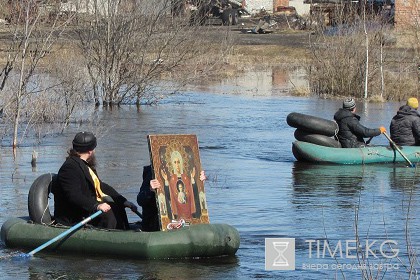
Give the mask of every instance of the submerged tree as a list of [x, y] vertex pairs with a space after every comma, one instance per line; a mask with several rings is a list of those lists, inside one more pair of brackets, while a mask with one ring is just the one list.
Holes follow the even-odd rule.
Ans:
[[79, 13], [77, 33], [80, 51], [83, 56], [92, 87], [93, 99], [96, 105], [117, 105], [129, 103], [141, 104], [143, 98], [149, 103], [155, 102], [160, 96], [157, 92], [161, 93], [169, 89], [176, 90], [176, 86], [205, 74], [207, 70], [222, 62], [222, 58], [229, 48], [228, 35], [223, 42], [211, 42], [205, 34], [208, 27], [189, 25], [189, 17], [171, 17], [171, 0], [150, 1], [144, 0], [130, 2], [122, 1], [102, 0], [104, 1], [94, 1], [87, 13], [83, 15]]
[[11, 84], [10, 89], [12, 96], [5, 93], [3, 96], [2, 112], [9, 118], [13, 125], [13, 137], [12, 144], [13, 148], [17, 148], [19, 130], [22, 113], [25, 109], [29, 108], [25, 113], [27, 122], [31, 121], [33, 116], [29, 115], [31, 111], [29, 107], [32, 105], [31, 100], [34, 95], [45, 90], [40, 84], [35, 82], [34, 76], [41, 61], [50, 53], [55, 42], [60, 36], [68, 22], [69, 18], [59, 17], [59, 13], [50, 13], [46, 6], [35, 0], [22, 0], [18, 1], [9, 1], [9, 19], [11, 23], [7, 31], [9, 37], [7, 41], [7, 55], [0, 73], [1, 82], [0, 90], [4, 91], [8, 82]]
[[13, 4], [7, 17], [11, 23], [6, 26], [8, 37], [0, 51], [2, 59], [0, 63], [0, 108], [3, 133], [12, 136], [12, 147], [18, 146], [18, 135], [24, 137], [32, 128], [40, 138], [46, 133], [63, 131], [71, 122], [87, 120], [90, 110], [85, 110], [87, 106], [103, 104], [108, 105], [155, 103], [167, 93], [173, 93], [188, 83], [207, 76], [208, 73], [224, 63], [224, 57], [230, 50], [229, 29], [225, 29], [226, 35], [223, 40], [213, 41], [207, 33], [208, 30], [218, 30], [218, 27], [199, 26], [191, 25], [188, 17], [171, 15], [171, 0], [143, 1], [80, 0], [63, 3], [51, 0], [43, 2], [32, 0], [10, 1], [3, 0], [8, 4]]

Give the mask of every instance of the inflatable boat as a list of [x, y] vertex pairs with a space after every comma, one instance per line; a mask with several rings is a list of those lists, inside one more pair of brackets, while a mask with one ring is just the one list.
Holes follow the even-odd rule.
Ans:
[[[57, 241], [44, 249], [44, 251], [65, 252], [87, 255], [97, 254], [142, 259], [160, 259], [183, 258], [211, 257], [235, 255], [240, 245], [240, 239], [239, 232], [232, 226], [225, 224], [195, 224], [168, 231], [148, 232], [139, 231], [135, 226], [129, 230], [116, 230], [100, 229], [92, 227], [84, 227]], [[1, 239], [8, 248], [33, 249], [49, 241], [70, 228], [54, 225], [48, 207], [48, 197], [51, 184], [56, 174], [44, 174], [36, 179], [30, 188], [28, 200], [29, 217], [10, 218], [1, 226]]]
[[[299, 161], [303, 161], [321, 163], [346, 164], [358, 164], [381, 163], [397, 163], [399, 162], [406, 163], [406, 161], [399, 152], [388, 146], [369, 146], [361, 148], [340, 148], [328, 147], [302, 141], [295, 141], [292, 145], [292, 151], [295, 158]], [[420, 146], [406, 146], [399, 148], [402, 152], [413, 164], [417, 164], [420, 160]]]

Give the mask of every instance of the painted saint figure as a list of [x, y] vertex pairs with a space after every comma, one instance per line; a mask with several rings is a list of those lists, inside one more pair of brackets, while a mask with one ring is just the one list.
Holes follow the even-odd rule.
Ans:
[[178, 188], [177, 186], [178, 194], [178, 202], [182, 204], [186, 204], [187, 203], [187, 199], [185, 191], [184, 191], [185, 189], [182, 181], [178, 181]]
[[173, 151], [171, 154], [172, 175], [168, 178], [167, 175], [162, 172], [162, 176], [164, 177], [165, 185], [170, 187], [171, 193], [176, 195], [171, 196], [172, 213], [176, 219], [184, 219], [190, 221], [192, 218], [192, 214], [196, 212], [196, 209], [194, 199], [193, 184], [195, 184], [195, 167], [190, 174], [185, 173], [183, 159], [179, 151]]

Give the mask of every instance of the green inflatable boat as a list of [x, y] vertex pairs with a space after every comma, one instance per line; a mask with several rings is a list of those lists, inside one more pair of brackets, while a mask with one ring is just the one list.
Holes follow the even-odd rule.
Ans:
[[[234, 227], [224, 224], [197, 224], [170, 231], [148, 232], [141, 232], [133, 230], [124, 231], [116, 230], [91, 229], [83, 228], [75, 232], [71, 235], [59, 241], [44, 249], [44, 251], [51, 251], [68, 252], [86, 255], [97, 254], [142, 259], [194, 258], [199, 257], [210, 257], [234, 255], [239, 248], [240, 240], [239, 233]], [[32, 250], [57, 236], [69, 228], [48, 226], [34, 223], [28, 218], [11, 218], [2, 225], [1, 232], [1, 238], [7, 248], [19, 248]]]
[[[140, 259], [162, 259], [230, 256], [234, 255], [238, 249], [240, 244], [239, 232], [232, 226], [225, 224], [195, 224], [167, 231], [147, 232], [139, 231], [137, 224], [130, 224], [130, 230], [112, 230], [89, 227], [84, 227], [74, 231], [67, 227], [53, 225], [53, 218], [50, 213], [48, 201], [52, 183], [55, 179], [56, 174], [49, 173], [40, 176], [34, 181], [29, 191], [28, 200], [29, 217], [15, 218], [8, 219], [1, 227], [1, 239], [8, 248], [18, 248], [32, 250], [48, 242], [52, 242], [44, 251], [68, 252], [86, 255], [103, 255], [124, 257]], [[52, 240], [60, 235], [66, 236], [61, 239]], [[70, 231], [69, 236], [64, 232]]]
[[[338, 148], [322, 146], [302, 141], [295, 141], [292, 145], [292, 151], [295, 158], [299, 161], [303, 161], [321, 163], [346, 164], [359, 164], [382, 163], [396, 163], [400, 162], [405, 163], [406, 161], [397, 150], [395, 150], [388, 146], [369, 146], [361, 148]], [[401, 151], [413, 164], [417, 164], [420, 160], [420, 146], [405, 146], [400, 148]]]

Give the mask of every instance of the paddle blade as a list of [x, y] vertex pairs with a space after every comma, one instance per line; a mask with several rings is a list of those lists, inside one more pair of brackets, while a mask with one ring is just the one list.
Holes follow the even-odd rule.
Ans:
[[12, 260], [17, 261], [27, 260], [31, 258], [32, 256], [32, 255], [25, 253], [22, 253], [12, 256]]
[[103, 213], [100, 209], [97, 212], [86, 218], [82, 221], [73, 226], [67, 230], [63, 232], [54, 238], [46, 242], [40, 246], [28, 253], [27, 255], [31, 256], [38, 252], [47, 247], [53, 243], [68, 235], [74, 231], [78, 229], [90, 221], [98, 216]]

